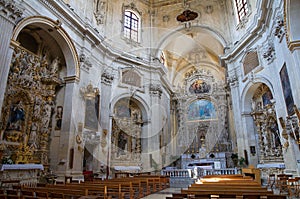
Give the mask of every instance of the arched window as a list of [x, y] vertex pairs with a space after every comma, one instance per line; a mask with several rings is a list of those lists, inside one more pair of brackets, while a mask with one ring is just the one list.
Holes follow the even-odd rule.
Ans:
[[132, 40], [136, 42], [139, 42], [139, 28], [140, 20], [138, 16], [133, 12], [129, 10], [125, 10], [124, 15], [124, 37], [128, 39]]
[[235, 0], [235, 5], [237, 16], [237, 18], [238, 22], [242, 21], [242, 18], [245, 17], [248, 13], [249, 9], [248, 5], [247, 0]]

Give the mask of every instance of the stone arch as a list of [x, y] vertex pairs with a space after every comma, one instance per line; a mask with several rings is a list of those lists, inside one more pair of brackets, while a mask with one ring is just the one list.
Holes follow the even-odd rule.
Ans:
[[31, 25], [41, 28], [50, 33], [52, 37], [56, 40], [63, 53], [66, 62], [67, 72], [67, 77], [74, 79], [79, 80], [80, 76], [80, 72], [78, 55], [74, 44], [72, 40], [68, 34], [61, 26], [61, 22], [58, 20], [55, 21], [47, 17], [41, 16], [33, 16], [24, 19], [18, 23], [14, 30], [12, 38], [12, 41], [16, 41], [18, 36], [20, 33], [26, 26]]
[[274, 91], [273, 87], [271, 83], [268, 79], [264, 78], [256, 78], [258, 79], [254, 79], [253, 82], [248, 82], [244, 88], [242, 92], [241, 98], [242, 103], [243, 103], [241, 107], [242, 107], [241, 111], [243, 112], [241, 113], [250, 113], [251, 111], [251, 101], [252, 97], [254, 94], [256, 90], [261, 84], [265, 84], [270, 90], [274, 97]]
[[[178, 27], [170, 32], [167, 30], [165, 30], [169, 32], [163, 36], [158, 43], [157, 47], [156, 48], [155, 56], [158, 58], [160, 57], [161, 52], [169, 42], [179, 35], [183, 35], [185, 33], [181, 33], [186, 29], [182, 27]], [[228, 43], [224, 37], [219, 31], [207, 26], [203, 25], [195, 25], [197, 26], [193, 26], [193, 28], [199, 28], [207, 34], [211, 35], [214, 39], [220, 43], [223, 47], [227, 46]]]
[[144, 122], [147, 122], [149, 119], [149, 114], [150, 108], [146, 102], [145, 102], [143, 98], [137, 95], [132, 96], [130, 93], [126, 93], [118, 96], [113, 99], [110, 104], [110, 115], [113, 115], [114, 113], [114, 108], [117, 102], [122, 99], [126, 98], [130, 98], [138, 105], [142, 112], [142, 117]]

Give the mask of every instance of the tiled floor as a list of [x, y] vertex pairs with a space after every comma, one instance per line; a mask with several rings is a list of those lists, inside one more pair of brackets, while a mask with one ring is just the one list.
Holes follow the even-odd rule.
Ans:
[[170, 188], [166, 189], [154, 194], [152, 194], [141, 199], [164, 199], [168, 196], [172, 196], [172, 193], [180, 193], [181, 189], [182, 188]]

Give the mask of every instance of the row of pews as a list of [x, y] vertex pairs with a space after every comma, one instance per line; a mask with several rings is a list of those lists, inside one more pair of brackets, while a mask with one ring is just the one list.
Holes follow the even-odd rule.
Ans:
[[[95, 180], [87, 182], [79, 183], [70, 183], [53, 185], [51, 184], [47, 184], [43, 186], [30, 187], [22, 186], [19, 191], [12, 194], [13, 190], [6, 190], [0, 198], [4, 198], [11, 199], [9, 198], [28, 199], [36, 198], [45, 199], [102, 199], [138, 199], [159, 191], [169, 187], [170, 185], [168, 177], [162, 176], [158, 176], [149, 175], [145, 176], [138, 176], [122, 178], [118, 178], [106, 180]], [[18, 197], [11, 197], [16, 195]]]
[[181, 189], [181, 193], [173, 194], [172, 197], [167, 197], [167, 199], [179, 199], [189, 198], [200, 199], [221, 198], [225, 198], [230, 199], [228, 198], [249, 199], [286, 199], [286, 195], [277, 195], [272, 192], [274, 191], [269, 191], [266, 187], [262, 187], [260, 183], [259, 183], [250, 176], [245, 176], [239, 174], [235, 175], [226, 175], [206, 176], [195, 183], [191, 185], [185, 189]]

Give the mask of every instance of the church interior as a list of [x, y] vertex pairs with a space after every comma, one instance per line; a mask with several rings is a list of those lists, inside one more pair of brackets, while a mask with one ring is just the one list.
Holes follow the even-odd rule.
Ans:
[[[1, 186], [12, 183], [36, 185], [42, 181], [49, 183], [66, 183], [114, 179], [119, 175], [132, 176], [142, 174], [168, 176], [172, 186], [179, 186], [209, 175], [235, 175], [252, 176], [263, 185], [269, 185], [271, 176], [288, 175], [293, 179], [300, 175], [300, 91], [300, 83], [297, 78], [300, 73], [300, 26], [298, 20], [300, 16], [300, 1], [296, 0], [28, 0], [0, 0], [0, 25], [1, 29], [0, 46], [0, 109], [0, 140]], [[300, 192], [300, 183], [297, 198]]]

